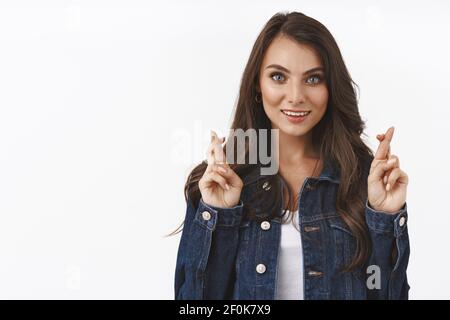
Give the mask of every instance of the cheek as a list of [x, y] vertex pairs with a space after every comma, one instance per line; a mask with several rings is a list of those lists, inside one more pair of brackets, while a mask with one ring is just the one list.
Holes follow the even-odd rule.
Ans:
[[310, 92], [309, 97], [310, 100], [314, 107], [318, 109], [326, 109], [328, 101], [328, 91], [326, 87], [324, 87], [326, 86], [318, 88], [314, 88], [314, 91]]
[[269, 107], [277, 107], [282, 103], [283, 97], [283, 93], [281, 89], [271, 85], [262, 82], [261, 86], [263, 99], [265, 104]]

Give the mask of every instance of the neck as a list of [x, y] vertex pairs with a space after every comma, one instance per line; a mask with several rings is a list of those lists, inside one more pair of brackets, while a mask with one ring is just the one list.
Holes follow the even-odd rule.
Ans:
[[279, 160], [280, 164], [291, 165], [297, 165], [308, 159], [315, 159], [319, 158], [319, 153], [314, 147], [312, 143], [312, 135], [310, 131], [307, 135], [299, 136], [294, 136], [288, 135], [280, 131], [279, 132]]

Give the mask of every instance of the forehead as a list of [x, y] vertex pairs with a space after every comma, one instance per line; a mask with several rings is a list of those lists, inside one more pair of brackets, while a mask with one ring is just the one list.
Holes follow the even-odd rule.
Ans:
[[315, 67], [322, 66], [320, 58], [313, 47], [299, 43], [284, 36], [279, 36], [274, 39], [265, 52], [263, 60], [261, 65], [261, 69], [265, 69], [265, 67], [271, 64], [279, 64], [285, 67], [294, 73], [302, 73], [305, 71]]

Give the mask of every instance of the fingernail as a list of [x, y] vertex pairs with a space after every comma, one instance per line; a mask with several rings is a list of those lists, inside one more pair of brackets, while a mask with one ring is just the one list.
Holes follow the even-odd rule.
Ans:
[[387, 177], [386, 175], [383, 179], [384, 184], [388, 183], [387, 182]]
[[230, 190], [230, 188], [228, 184], [225, 184], [225, 186], [226, 190]]
[[387, 163], [390, 165], [394, 163], [395, 163], [395, 159], [390, 159], [390, 161], [389, 159]]
[[391, 187], [389, 183], [386, 185], [386, 191], [389, 191]]

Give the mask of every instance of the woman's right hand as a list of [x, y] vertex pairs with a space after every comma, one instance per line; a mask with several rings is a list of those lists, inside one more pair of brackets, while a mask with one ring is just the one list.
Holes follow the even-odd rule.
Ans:
[[226, 158], [222, 148], [222, 144], [225, 138], [220, 139], [214, 131], [211, 131], [211, 145], [208, 147], [207, 156], [208, 165], [202, 177], [199, 181], [199, 188], [204, 202], [209, 205], [222, 208], [230, 208], [239, 204], [241, 192], [243, 187], [243, 183], [241, 179], [230, 167], [226, 162]]

